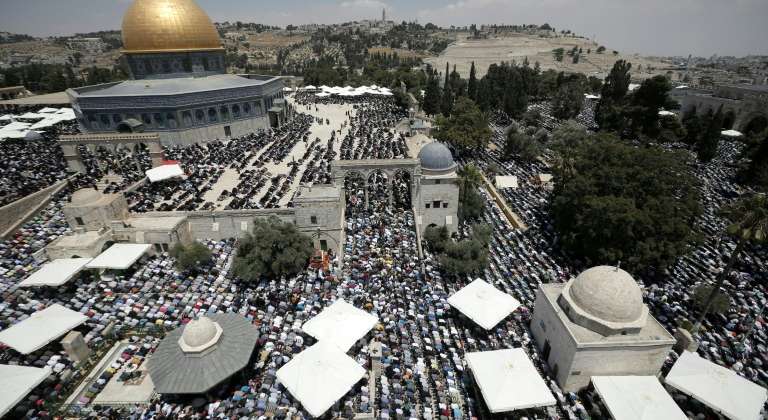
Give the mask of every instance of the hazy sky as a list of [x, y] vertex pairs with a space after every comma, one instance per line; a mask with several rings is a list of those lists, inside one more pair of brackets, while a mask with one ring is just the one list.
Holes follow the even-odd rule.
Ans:
[[[595, 36], [597, 41], [624, 52], [663, 55], [729, 55], [768, 54], [768, 0], [282, 0], [276, 1], [254, 0], [197, 0], [215, 21], [238, 20], [279, 25], [309, 23], [332, 23], [380, 16], [382, 8], [386, 7], [389, 17], [397, 21], [417, 19], [421, 23], [432, 22], [442, 26], [490, 23], [524, 24], [548, 22], [558, 29], [569, 29], [586, 36]], [[0, 31], [38, 35], [67, 34], [120, 27], [121, 19], [131, 0], [0, 0]]]

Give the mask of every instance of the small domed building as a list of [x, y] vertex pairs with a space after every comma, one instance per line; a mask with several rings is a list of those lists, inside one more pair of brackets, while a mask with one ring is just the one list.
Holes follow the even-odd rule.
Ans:
[[148, 362], [149, 372], [157, 393], [177, 395], [190, 394], [203, 394], [229, 378], [247, 366], [259, 336], [258, 330], [248, 319], [237, 313], [215, 313], [192, 320], [184, 326], [168, 333]]
[[592, 376], [656, 375], [676, 341], [665, 328], [649, 314], [648, 308], [644, 303], [641, 289], [631, 275], [618, 267], [599, 266], [588, 269], [564, 284], [542, 284], [537, 291], [531, 330], [542, 358], [547, 362], [560, 386], [567, 391], [575, 391], [588, 385]]
[[418, 154], [418, 159], [421, 167], [420, 190], [417, 202], [413, 203], [417, 211], [419, 229], [422, 233], [428, 226], [446, 226], [450, 234], [456, 232], [458, 227], [459, 189], [457, 171], [458, 165], [454, 160], [450, 149], [441, 142], [432, 142], [423, 147]]

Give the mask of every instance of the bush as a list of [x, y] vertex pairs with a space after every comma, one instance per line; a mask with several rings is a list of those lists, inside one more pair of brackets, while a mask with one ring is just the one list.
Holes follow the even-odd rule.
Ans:
[[249, 281], [257, 281], [263, 277], [270, 278], [278, 278], [282, 276], [293, 276], [306, 269], [313, 251], [313, 246], [310, 238], [297, 230], [296, 226], [291, 223], [285, 223], [272, 215], [268, 220], [258, 219], [254, 221], [253, 233], [240, 240], [233, 266], [235, 275]]
[[196, 241], [186, 247], [180, 243], [171, 249], [170, 255], [176, 259], [175, 267], [182, 271], [193, 269], [209, 264], [211, 260], [212, 254], [208, 247]]

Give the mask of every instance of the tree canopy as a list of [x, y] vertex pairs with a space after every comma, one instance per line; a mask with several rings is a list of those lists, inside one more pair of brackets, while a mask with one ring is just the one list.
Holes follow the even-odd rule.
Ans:
[[555, 187], [551, 211], [564, 249], [581, 258], [589, 265], [622, 263], [635, 271], [666, 267], [686, 251], [689, 245], [699, 239], [692, 227], [695, 219], [701, 213], [695, 181], [686, 162], [686, 155], [653, 147], [635, 147], [625, 144], [613, 135], [598, 134], [571, 145], [570, 155], [564, 157], [561, 149], [555, 171]]
[[199, 242], [196, 241], [186, 246], [180, 243], [173, 247], [170, 253], [176, 260], [176, 268], [182, 271], [195, 269], [210, 263], [212, 254], [209, 248]]
[[309, 237], [298, 231], [294, 224], [282, 222], [274, 216], [267, 219], [255, 219], [253, 231], [240, 240], [233, 266], [235, 275], [249, 281], [256, 281], [264, 277], [269, 278], [276, 278], [282, 276], [293, 276], [306, 269], [310, 257], [313, 251], [312, 241]]
[[450, 145], [460, 153], [475, 152], [484, 150], [490, 140], [492, 133], [489, 127], [487, 118], [484, 114], [472, 100], [466, 97], [460, 97], [456, 102], [450, 117], [440, 117], [437, 122], [438, 128], [435, 134], [435, 138]]
[[427, 243], [428, 248], [437, 254], [440, 266], [445, 274], [451, 277], [464, 276], [481, 272], [488, 264], [488, 249], [491, 238], [491, 228], [486, 225], [475, 224], [471, 226], [471, 232], [470, 236], [459, 241], [454, 241], [449, 238], [445, 228], [429, 227], [425, 230], [424, 238]]

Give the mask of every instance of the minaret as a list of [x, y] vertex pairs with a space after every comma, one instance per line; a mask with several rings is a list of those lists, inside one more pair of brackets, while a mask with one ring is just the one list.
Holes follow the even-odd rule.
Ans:
[[386, 22], [386, 10], [384, 7], [382, 10], [382, 22]]

